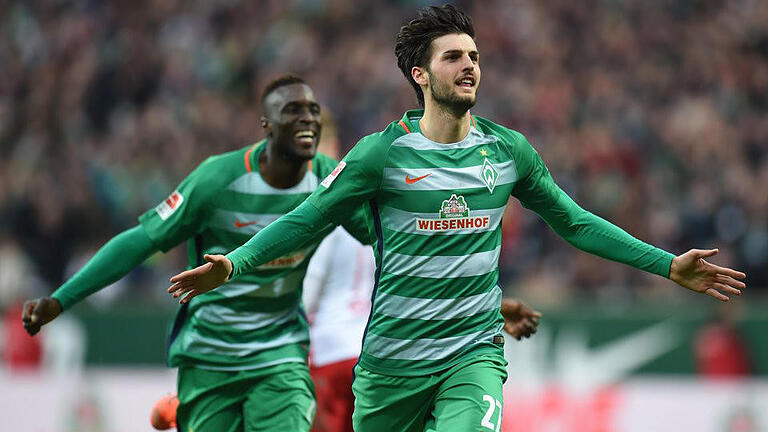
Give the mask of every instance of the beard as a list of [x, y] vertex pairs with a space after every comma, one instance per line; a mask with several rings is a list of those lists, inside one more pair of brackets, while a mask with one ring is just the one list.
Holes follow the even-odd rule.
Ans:
[[431, 97], [437, 104], [453, 114], [457, 117], [461, 116], [474, 106], [476, 102], [476, 95], [461, 97], [453, 90], [453, 83], [446, 83], [436, 80], [431, 73], [429, 76], [429, 82], [431, 90]]

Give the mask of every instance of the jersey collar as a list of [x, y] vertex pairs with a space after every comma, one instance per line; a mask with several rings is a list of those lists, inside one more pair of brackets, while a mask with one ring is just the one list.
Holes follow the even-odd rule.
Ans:
[[[419, 120], [423, 117], [424, 113], [424, 109], [419, 109], [415, 110], [410, 110], [406, 111], [401, 119], [398, 123], [403, 129], [407, 133], [421, 133], [420, 125], [419, 124]], [[471, 127], [477, 129], [476, 122], [474, 116], [470, 114]]]

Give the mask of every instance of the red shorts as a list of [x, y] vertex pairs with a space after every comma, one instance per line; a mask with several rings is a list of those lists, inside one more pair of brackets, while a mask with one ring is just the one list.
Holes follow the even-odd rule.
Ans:
[[317, 411], [314, 424], [310, 432], [352, 432], [352, 416], [354, 401], [352, 390], [352, 384], [354, 376], [353, 369], [356, 363], [357, 359], [350, 359], [318, 367], [310, 367], [310, 373], [315, 384], [317, 399]]

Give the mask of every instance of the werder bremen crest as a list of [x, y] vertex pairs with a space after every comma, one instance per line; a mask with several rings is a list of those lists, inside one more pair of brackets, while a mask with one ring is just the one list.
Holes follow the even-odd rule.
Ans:
[[450, 198], [447, 200], [442, 201], [440, 212], [439, 211], [440, 218], [452, 218], [467, 217], [469, 214], [469, 209], [463, 196], [459, 196], [452, 194]]
[[481, 178], [487, 187], [491, 194], [492, 194], [495, 188], [499, 175], [498, 171], [490, 162], [486, 157], [481, 169]]

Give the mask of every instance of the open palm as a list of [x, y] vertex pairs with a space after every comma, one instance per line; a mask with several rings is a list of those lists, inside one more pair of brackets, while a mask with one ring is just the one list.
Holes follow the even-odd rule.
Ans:
[[170, 280], [172, 286], [167, 290], [174, 298], [178, 298], [187, 294], [178, 301], [181, 303], [187, 303], [194, 297], [209, 291], [223, 284], [227, 281], [232, 270], [232, 263], [223, 255], [205, 255], [204, 258], [207, 263], [190, 270], [185, 271], [173, 276]]
[[718, 253], [718, 249], [706, 250], [691, 249], [687, 252], [674, 258], [670, 270], [670, 279], [680, 285], [693, 291], [700, 292], [723, 301], [729, 301], [727, 294], [741, 295], [741, 290], [747, 286], [737, 279], [743, 279], [747, 276], [741, 272], [709, 263], [704, 258], [713, 256]]

